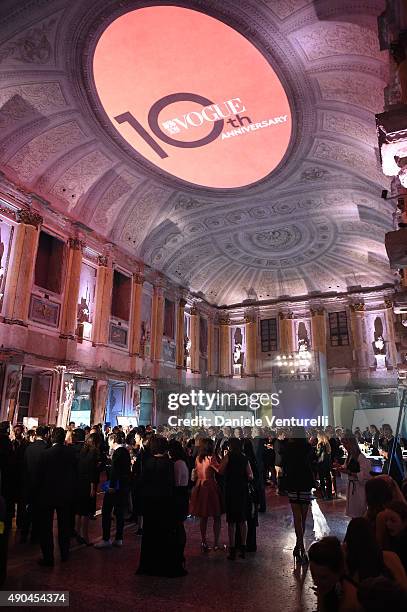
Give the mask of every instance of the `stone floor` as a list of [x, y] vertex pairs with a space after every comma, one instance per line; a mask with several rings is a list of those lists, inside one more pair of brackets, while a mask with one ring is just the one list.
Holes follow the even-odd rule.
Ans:
[[[134, 575], [138, 562], [140, 539], [133, 525], [126, 526], [124, 546], [120, 549], [97, 550], [92, 547], [74, 547], [69, 561], [61, 565], [58, 561], [54, 568], [40, 568], [36, 562], [40, 555], [37, 547], [18, 544], [14, 535], [10, 546], [9, 573], [6, 589], [66, 590], [70, 591], [70, 607], [75, 610], [146, 610], [152, 612], [194, 611], [198, 612], [227, 611], [261, 612], [265, 611], [310, 612], [316, 609], [316, 601], [309, 572], [294, 567], [292, 552], [295, 541], [288, 498], [277, 496], [272, 488], [267, 488], [268, 512], [260, 516], [258, 532], [258, 552], [247, 556], [247, 560], [227, 561], [225, 552], [200, 553], [199, 522], [190, 518], [186, 523], [188, 541], [186, 550], [188, 575], [182, 578], [166, 579]], [[318, 502], [332, 533], [343, 539], [347, 523], [344, 513], [344, 499], [332, 501]], [[93, 542], [101, 539], [101, 516], [92, 525], [91, 533]], [[308, 518], [307, 545], [311, 544], [314, 538], [311, 512]], [[226, 527], [223, 523], [222, 530], [223, 541], [226, 542]]]

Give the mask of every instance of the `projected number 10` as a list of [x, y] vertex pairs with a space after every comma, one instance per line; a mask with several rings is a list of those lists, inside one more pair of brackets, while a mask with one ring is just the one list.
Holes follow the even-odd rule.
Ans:
[[[172, 138], [162, 131], [159, 125], [158, 120], [159, 113], [167, 106], [176, 102], [185, 101], [191, 101], [202, 105], [206, 107], [215, 104], [206, 98], [197, 94], [189, 93], [178, 93], [166, 96], [157, 101], [150, 109], [148, 116], [148, 123], [150, 128], [154, 135], [165, 143], [181, 148], [194, 148], [203, 146], [208, 144], [214, 140], [222, 133], [224, 125], [224, 120], [220, 119], [216, 120], [210, 133], [206, 136], [195, 141], [180, 141]], [[157, 154], [162, 159], [168, 157], [167, 153], [160, 145], [146, 130], [131, 112], [129, 111], [114, 117], [119, 124], [127, 123], [133, 127], [136, 131], [144, 140]]]

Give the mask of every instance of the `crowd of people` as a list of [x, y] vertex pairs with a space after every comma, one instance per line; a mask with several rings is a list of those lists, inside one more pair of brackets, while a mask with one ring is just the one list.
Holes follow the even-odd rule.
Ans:
[[[266, 511], [266, 486], [274, 487], [276, 494], [287, 497], [291, 508], [296, 538], [293, 554], [296, 564], [309, 567], [316, 585], [321, 610], [361, 609], [370, 612], [381, 596], [404, 598], [407, 587], [407, 493], [401, 449], [388, 424], [380, 431], [373, 425], [363, 433], [328, 427], [323, 430], [306, 430], [300, 427], [275, 431], [252, 427], [232, 429], [228, 427], [193, 431], [186, 429], [139, 427], [124, 431], [122, 427], [95, 426], [82, 428], [70, 423], [68, 428], [40, 426], [30, 432], [7, 422], [0, 424], [0, 467], [1, 477], [0, 522], [5, 526], [0, 538], [2, 577], [4, 583], [7, 539], [14, 520], [21, 542], [39, 543], [42, 554], [39, 564], [51, 568], [55, 563], [53, 529], [56, 512], [60, 558], [63, 563], [68, 560], [72, 539], [90, 547], [89, 521], [95, 518], [97, 492], [102, 490], [102, 540], [93, 544], [97, 550], [123, 546], [125, 520], [134, 522], [141, 540], [138, 574], [165, 576], [181, 576], [187, 573], [185, 556], [186, 534], [184, 523], [189, 515], [199, 519], [202, 554], [225, 549], [220, 540], [222, 517], [226, 517], [228, 532], [227, 559], [233, 561], [257, 550], [256, 530], [260, 513]], [[347, 476], [346, 513], [351, 519], [344, 542], [330, 536], [314, 542], [307, 553], [304, 536], [310, 505], [314, 499], [328, 503], [338, 496], [338, 480]], [[372, 461], [360, 450], [370, 447], [373, 456], [382, 455], [384, 462], [383, 475], [372, 473]], [[208, 523], [213, 529], [213, 538], [208, 538]], [[115, 519], [113, 540], [111, 536], [113, 514]], [[378, 593], [375, 598], [369, 597], [372, 590]]]

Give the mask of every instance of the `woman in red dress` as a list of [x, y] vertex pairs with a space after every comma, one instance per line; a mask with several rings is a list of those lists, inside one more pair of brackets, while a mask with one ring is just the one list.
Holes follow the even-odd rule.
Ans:
[[197, 456], [193, 473], [193, 478], [195, 485], [192, 491], [190, 505], [190, 514], [195, 516], [200, 517], [200, 526], [202, 541], [201, 548], [204, 553], [210, 550], [206, 537], [208, 518], [213, 517], [214, 546], [214, 550], [219, 550], [219, 539], [221, 528], [221, 514], [223, 513], [222, 504], [221, 492], [216, 480], [215, 475], [219, 468], [219, 463], [214, 454], [214, 442], [209, 438], [200, 439], [198, 456]]

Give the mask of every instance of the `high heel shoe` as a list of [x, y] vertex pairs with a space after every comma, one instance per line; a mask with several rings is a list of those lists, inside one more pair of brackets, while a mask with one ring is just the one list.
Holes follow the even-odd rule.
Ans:
[[301, 554], [300, 550], [300, 546], [297, 544], [296, 544], [293, 550], [293, 556], [296, 558], [300, 558]]
[[203, 542], [201, 544], [201, 552], [206, 553], [210, 551], [211, 550], [207, 543]]
[[303, 550], [299, 558], [299, 562], [303, 565], [308, 565], [309, 561], [307, 553]]

